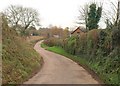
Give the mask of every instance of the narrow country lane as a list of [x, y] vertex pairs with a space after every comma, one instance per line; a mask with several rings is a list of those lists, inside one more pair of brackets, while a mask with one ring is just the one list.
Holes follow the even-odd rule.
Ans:
[[84, 68], [80, 66], [76, 63], [69, 59], [61, 55], [57, 54], [54, 53], [46, 50], [40, 47], [40, 45], [42, 41], [38, 42], [34, 47], [34, 49], [43, 57], [44, 63], [42, 69], [34, 76], [23, 84], [99, 84], [97, 83], [99, 82], [94, 79], [92, 77]]

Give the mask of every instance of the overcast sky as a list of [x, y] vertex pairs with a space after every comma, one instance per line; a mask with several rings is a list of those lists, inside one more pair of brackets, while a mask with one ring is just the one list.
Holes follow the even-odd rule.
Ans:
[[[108, 5], [108, 1], [116, 2], [115, 1], [117, 0], [1, 0], [0, 5], [0, 11], [1, 11], [5, 10], [8, 6], [13, 5], [21, 5], [25, 7], [31, 7], [37, 10], [38, 10], [39, 14], [40, 14], [40, 18], [42, 27], [46, 27], [50, 25], [50, 24], [53, 25], [59, 26], [64, 27], [62, 28], [69, 26], [67, 27], [72, 27], [76, 26], [76, 23], [77, 17], [79, 14], [78, 9], [79, 11], [80, 6], [85, 6], [83, 5], [92, 1], [104, 2], [104, 9], [109, 9], [107, 10], [111, 9], [109, 3]], [[103, 22], [102, 23], [101, 21], [100, 25], [103, 29], [105, 26]]]

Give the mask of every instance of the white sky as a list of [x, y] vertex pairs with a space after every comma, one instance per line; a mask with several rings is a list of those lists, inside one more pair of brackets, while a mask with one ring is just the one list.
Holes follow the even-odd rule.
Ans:
[[[77, 17], [79, 14], [79, 12], [78, 11], [80, 6], [84, 6], [85, 3], [89, 3], [91, 1], [95, 1], [95, 0], [1, 0], [0, 3], [0, 11], [1, 11], [5, 10], [8, 6], [13, 5], [21, 5], [25, 7], [31, 7], [37, 10], [38, 10], [39, 14], [40, 14], [40, 18], [42, 27], [46, 27], [50, 25], [50, 24], [63, 27], [63, 28], [68, 27], [72, 27], [76, 26]], [[107, 2], [108, 1], [117, 1], [115, 0], [97, 0], [96, 1], [100, 1], [104, 2], [104, 8], [109, 10], [110, 8], [108, 7], [110, 7]], [[100, 27], [104, 28], [105, 26], [102, 22], [98, 25], [100, 25]]]

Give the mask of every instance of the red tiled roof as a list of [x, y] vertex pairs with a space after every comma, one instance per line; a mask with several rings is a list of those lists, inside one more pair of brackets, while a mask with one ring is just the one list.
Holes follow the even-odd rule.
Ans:
[[81, 28], [82, 27], [77, 27], [77, 29], [76, 29], [72, 32], [70, 33], [72, 34], [79, 29], [83, 32], [86, 32], [86, 30]]

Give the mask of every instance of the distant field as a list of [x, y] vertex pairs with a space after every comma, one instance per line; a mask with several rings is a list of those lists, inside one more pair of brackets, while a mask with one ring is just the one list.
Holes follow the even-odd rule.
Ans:
[[30, 42], [38, 40], [45, 38], [41, 36], [31, 36], [27, 38], [27, 41]]

